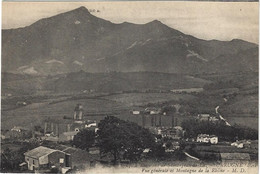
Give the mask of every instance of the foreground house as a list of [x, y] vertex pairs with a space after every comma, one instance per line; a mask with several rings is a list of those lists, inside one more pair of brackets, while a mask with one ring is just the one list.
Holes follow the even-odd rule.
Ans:
[[80, 149], [62, 145], [56, 145], [58, 146], [54, 149], [46, 147], [40, 146], [25, 153], [24, 152], [25, 158], [25, 162], [26, 162], [28, 166], [28, 170], [29, 170], [33, 171], [38, 170], [39, 172], [49, 170], [52, 168], [57, 168], [63, 173], [70, 169], [72, 169], [76, 167], [79, 168], [86, 168], [95, 165], [96, 161], [99, 159], [99, 155], [93, 155], [85, 151]]
[[57, 150], [48, 148], [46, 147], [40, 146], [36, 148], [25, 153], [24, 152], [25, 158], [25, 160], [28, 165], [28, 170], [37, 170], [49, 168], [52, 166], [61, 167], [69, 167], [68, 154], [67, 156], [64, 152]]

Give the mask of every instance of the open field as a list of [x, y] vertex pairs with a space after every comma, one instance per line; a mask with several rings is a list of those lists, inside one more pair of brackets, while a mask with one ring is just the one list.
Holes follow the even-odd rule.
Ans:
[[204, 146], [200, 145], [202, 146], [196, 146], [195, 150], [198, 151], [210, 152], [221, 153], [256, 153], [259, 151], [256, 149], [249, 148], [247, 149], [240, 149], [236, 147], [232, 146], [222, 145], [216, 145]]

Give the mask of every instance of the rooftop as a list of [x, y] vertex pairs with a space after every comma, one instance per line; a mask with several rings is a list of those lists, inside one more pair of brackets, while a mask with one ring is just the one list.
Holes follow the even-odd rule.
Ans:
[[58, 150], [51, 149], [43, 146], [40, 146], [36, 148], [29, 151], [23, 154], [26, 156], [32, 157], [35, 158], [40, 158], [40, 157], [48, 155]]

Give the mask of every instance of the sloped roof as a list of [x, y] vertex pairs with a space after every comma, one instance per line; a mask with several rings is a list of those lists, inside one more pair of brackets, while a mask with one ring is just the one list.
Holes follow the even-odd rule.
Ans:
[[40, 157], [48, 155], [58, 150], [51, 149], [43, 146], [40, 146], [36, 148], [29, 151], [23, 154], [26, 156], [28, 156], [34, 158], [40, 158]]
[[220, 153], [221, 157], [221, 159], [228, 160], [250, 160], [250, 155], [247, 153]]

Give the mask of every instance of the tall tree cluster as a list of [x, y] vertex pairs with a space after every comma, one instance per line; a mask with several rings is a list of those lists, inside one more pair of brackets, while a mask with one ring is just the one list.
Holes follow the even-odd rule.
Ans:
[[108, 154], [108, 153], [112, 154], [114, 158], [114, 162], [120, 161], [122, 159], [127, 159], [131, 161], [137, 161], [140, 157], [141, 154], [145, 148], [151, 148], [155, 146], [155, 136], [149, 132], [150, 131], [134, 123], [128, 121], [124, 121], [112, 116], [108, 116], [98, 124], [99, 129], [98, 132], [98, 143], [102, 154]]

